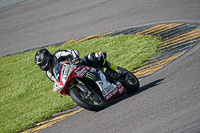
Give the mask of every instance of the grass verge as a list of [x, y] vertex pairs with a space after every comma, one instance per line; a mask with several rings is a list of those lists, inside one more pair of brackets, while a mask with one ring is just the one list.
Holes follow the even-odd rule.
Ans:
[[[0, 129], [0, 133], [9, 132], [18, 132], [33, 127], [36, 123], [44, 120], [50, 117], [55, 113], [75, 106], [75, 104], [70, 97], [66, 97], [60, 98], [59, 94], [52, 92], [53, 84], [46, 76], [44, 71], [43, 73], [35, 64], [34, 59], [35, 51], [25, 53], [21, 53], [17, 55], [13, 56], [8, 56], [0, 59], [0, 92], [1, 96], [0, 105]], [[75, 42], [55, 47], [48, 47], [49, 51], [52, 53], [60, 49], [76, 49], [80, 52], [80, 56], [82, 57], [92, 52], [106, 51], [108, 55], [108, 60], [114, 64], [125, 68], [131, 71], [136, 68], [140, 67], [144, 62], [148, 60], [159, 51], [159, 47], [162, 42], [161, 42], [159, 37], [154, 37], [147, 35], [121, 35], [117, 36], [88, 40], [81, 42]]]

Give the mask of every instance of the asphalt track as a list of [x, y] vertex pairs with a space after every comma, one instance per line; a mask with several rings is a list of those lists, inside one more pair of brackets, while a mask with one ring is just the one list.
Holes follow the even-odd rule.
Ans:
[[[122, 28], [127, 27], [150, 23], [155, 23], [163, 21], [188, 21], [196, 23], [200, 23], [200, 0], [170, 0], [166, 1], [156, 0], [151, 0], [147, 1], [143, 0], [125, 0], [121, 1], [117, 0], [88, 0], [76, 1], [70, 0], [66, 1], [62, 0], [45, 0], [41, 1], [37, 0], [31, 0], [22, 4], [0, 10], [0, 56], [5, 55], [37, 47], [83, 37], [94, 34], [107, 32]], [[200, 46], [197, 45], [183, 56], [154, 74], [146, 78], [141, 81], [141, 91], [135, 95], [125, 96], [108, 104], [106, 109], [98, 112], [83, 111], [78, 114], [66, 119], [59, 123], [41, 132], [74, 132], [96, 132], [134, 132], [138, 133], [149, 132], [155, 133], [156, 132], [200, 132], [200, 80], [200, 68], [200, 64], [199, 60], [200, 56]]]
[[144, 24], [164, 21], [181, 20], [190, 20], [199, 21], [200, 17], [199, 0], [122, 0], [59, 0], [29, 0], [29, 1], [0, 10], [0, 56], [2, 56], [30, 49], [56, 43], [79, 38], [95, 34], [103, 33], [126, 27], [129, 27]]
[[200, 64], [199, 60], [200, 56], [200, 45], [197, 45], [192, 49], [184, 55], [169, 65], [157, 72], [141, 81], [141, 89], [139, 93], [133, 95], [127, 96], [127, 95], [114, 101], [107, 105], [107, 108], [99, 112], [83, 111], [78, 114], [68, 118], [58, 123], [47, 129], [41, 132], [56, 133], [66, 132], [69, 133], [74, 133], [78, 132], [83, 133], [108, 133], [112, 132], [129, 133], [175, 133], [184, 132], [189, 133], [193, 133], [200, 132], [200, 90], [199, 86], [200, 84], [199, 80], [200, 76], [199, 73], [200, 67], [199, 69]]
[[[124, 34], [135, 34], [133, 35], [142, 34], [150, 34], [155, 36], [159, 35], [164, 42], [161, 46], [160, 54], [155, 56], [156, 57], [151, 57], [154, 59], [145, 63], [146, 65], [135, 70], [134, 69], [134, 74], [141, 80], [159, 70], [167, 65], [184, 54], [190, 49], [196, 45], [197, 45], [200, 40], [200, 26], [196, 24], [180, 23], [165, 23], [163, 24], [150, 25], [139, 27], [137, 27], [126, 29], [104, 34], [99, 34], [94, 36], [90, 36], [76, 40], [77, 41], [81, 41], [85, 40], [102, 36], [106, 36], [106, 37], [115, 35]], [[47, 120], [36, 124], [37, 126], [22, 133], [33, 132], [38, 132], [47, 128], [67, 118], [68, 117], [78, 113], [82, 111], [84, 109], [79, 107], [80, 108], [74, 108], [71, 110], [64, 111], [59, 113], [56, 113], [53, 118]], [[108, 103], [108, 107], [112, 104]], [[119, 99], [114, 100], [119, 102]], [[69, 42], [74, 41], [73, 39]]]

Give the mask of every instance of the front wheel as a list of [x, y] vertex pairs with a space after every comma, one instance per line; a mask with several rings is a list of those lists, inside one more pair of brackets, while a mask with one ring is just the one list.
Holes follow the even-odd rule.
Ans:
[[70, 93], [69, 91], [71, 97], [75, 103], [76, 103], [80, 106], [86, 109], [93, 111], [98, 111], [104, 108], [105, 104], [105, 103], [104, 99], [100, 95], [93, 91], [92, 92], [94, 93], [90, 94], [90, 95], [80, 90], [81, 89], [77, 87], [73, 87], [70, 91]]

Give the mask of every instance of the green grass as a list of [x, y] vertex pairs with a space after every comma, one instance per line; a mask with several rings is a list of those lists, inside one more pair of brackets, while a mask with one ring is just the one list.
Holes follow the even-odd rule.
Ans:
[[[34, 126], [36, 123], [51, 117], [55, 113], [75, 106], [75, 104], [70, 97], [66, 97], [60, 98], [59, 94], [52, 91], [53, 83], [46, 77], [45, 72], [41, 71], [37, 65], [36, 67], [34, 60], [36, 50], [31, 52], [23, 53], [13, 56], [8, 56], [0, 59], [0, 92], [1, 96], [0, 105], [0, 133], [9, 132], [18, 132]], [[142, 66], [142, 63], [150, 59], [149, 58], [157, 53], [159, 49], [159, 45], [161, 44], [160, 38], [156, 37], [140, 35], [135, 36], [131, 35], [121, 35], [118, 36], [103, 38], [94, 39], [81, 42], [75, 42], [56, 47], [48, 47], [49, 51], [53, 53], [60, 49], [76, 49], [80, 52], [80, 56], [82, 57], [92, 52], [106, 51], [108, 55], [108, 60], [114, 64], [125, 68], [131, 71], [136, 68]]]

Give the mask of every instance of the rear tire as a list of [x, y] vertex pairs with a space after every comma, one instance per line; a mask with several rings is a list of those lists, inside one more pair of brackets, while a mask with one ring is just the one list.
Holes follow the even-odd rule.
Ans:
[[74, 102], [78, 104], [80, 106], [88, 110], [94, 111], [98, 111], [103, 109], [105, 105], [105, 103], [104, 99], [100, 95], [93, 91], [93, 94], [89, 95], [91, 96], [88, 96], [84, 93], [77, 87], [75, 87], [71, 89], [69, 93], [70, 93], [70, 95]]
[[[132, 73], [127, 70], [123, 68], [121, 68], [125, 70], [123, 71], [125, 71], [128, 73], [124, 76], [120, 77], [119, 76], [119, 81], [122, 83], [126, 90], [127, 95], [128, 94], [131, 94], [137, 92], [139, 90], [140, 84], [138, 78]], [[127, 76], [128, 74], [128, 77], [126, 81], [125, 79], [126, 77], [125, 76]]]

